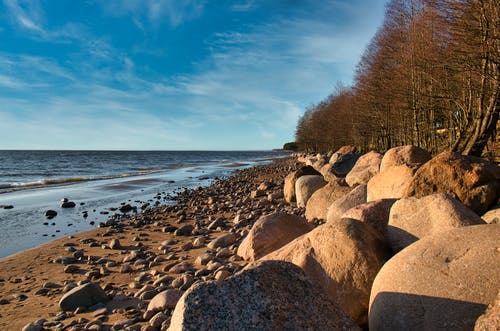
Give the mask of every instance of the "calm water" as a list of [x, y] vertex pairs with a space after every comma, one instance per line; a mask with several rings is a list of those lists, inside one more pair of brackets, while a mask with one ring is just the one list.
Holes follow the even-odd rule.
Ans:
[[[110, 208], [119, 206], [123, 201], [139, 207], [142, 201], [154, 202], [154, 196], [159, 192], [171, 193], [184, 188], [192, 188], [210, 184], [213, 178], [228, 175], [234, 170], [258, 164], [269, 162], [270, 159], [287, 155], [279, 152], [265, 151], [224, 151], [220, 152], [198, 151], [0, 151], [0, 206], [13, 205], [13, 209], [0, 208], [0, 258], [62, 236], [92, 228], [91, 220], [97, 224], [109, 217], [101, 212], [111, 212]], [[70, 209], [60, 209], [60, 200], [65, 196], [76, 203], [77, 207]], [[58, 216], [48, 221], [43, 214], [49, 209], [57, 210]], [[84, 210], [90, 216], [86, 219], [82, 217]]]

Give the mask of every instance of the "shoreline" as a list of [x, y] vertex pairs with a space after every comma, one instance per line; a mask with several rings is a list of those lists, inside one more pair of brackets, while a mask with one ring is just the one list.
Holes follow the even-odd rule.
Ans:
[[[235, 256], [238, 243], [251, 226], [261, 215], [275, 211], [282, 211], [299, 214], [304, 212], [285, 203], [281, 199], [269, 200], [268, 195], [282, 190], [284, 177], [298, 165], [292, 157], [274, 159], [271, 163], [234, 171], [229, 177], [217, 180], [208, 186], [180, 192], [175, 196], [173, 205], [161, 205], [153, 210], [148, 210], [124, 222], [107, 221], [108, 226], [81, 232], [60, 238], [30, 249], [24, 250], [0, 259], [0, 301], [0, 325], [1, 329], [20, 329], [25, 325], [41, 318], [52, 322], [54, 329], [62, 323], [65, 327], [85, 318], [89, 323], [98, 320], [108, 326], [133, 315], [138, 324], [146, 325], [148, 321], [140, 321], [147, 304], [147, 298], [134, 297], [138, 290], [160, 275], [174, 279], [184, 277], [171, 268], [178, 264], [188, 263], [193, 269], [191, 282], [215, 279], [217, 274], [228, 276], [238, 271], [246, 263]], [[108, 304], [109, 308], [105, 316], [94, 316], [93, 312], [59, 314], [58, 302], [67, 288], [86, 280], [95, 281], [113, 294], [114, 299]], [[211, 250], [205, 244], [221, 235], [233, 233], [238, 239], [226, 249]], [[264, 182], [274, 182], [264, 196], [251, 198], [251, 192]], [[212, 256], [213, 265], [209, 267], [195, 263], [198, 258], [207, 253]], [[143, 265], [134, 260], [130, 262], [123, 262], [135, 250], [148, 262]], [[185, 236], [175, 232], [175, 228], [188, 228], [192, 225], [192, 232]], [[119, 248], [110, 249], [110, 243], [115, 239], [120, 242]], [[234, 225], [233, 220], [239, 213], [244, 222]], [[128, 264], [129, 271], [120, 270]], [[75, 251], [80, 251], [75, 258]]]
[[[3, 231], [0, 235], [0, 241], [3, 245], [0, 249], [0, 257], [4, 257], [19, 251], [31, 248], [54, 239], [92, 229], [112, 215], [123, 216], [117, 210], [124, 204], [129, 204], [141, 211], [145, 205], [154, 206], [159, 202], [168, 204], [172, 203], [170, 196], [185, 188], [193, 188], [210, 185], [217, 178], [231, 175], [235, 170], [269, 162], [268, 160], [247, 160], [240, 162], [229, 160], [226, 162], [219, 162], [212, 164], [200, 164], [189, 167], [178, 167], [164, 172], [130, 177], [88, 181], [69, 185], [51, 185], [44, 187], [28, 188], [14, 192], [0, 194], [0, 205], [9, 205], [14, 207], [8, 210], [0, 209], [0, 221]], [[67, 197], [76, 203], [75, 208], [61, 209], [59, 201], [62, 197]], [[48, 210], [55, 210], [58, 214], [54, 219], [47, 219], [44, 214]], [[135, 216], [132, 210], [128, 215]], [[161, 200], [157, 199], [161, 194]]]

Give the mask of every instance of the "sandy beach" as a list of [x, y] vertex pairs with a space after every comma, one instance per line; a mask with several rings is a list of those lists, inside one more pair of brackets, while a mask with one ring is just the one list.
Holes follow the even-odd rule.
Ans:
[[[183, 192], [177, 195], [175, 205], [149, 209], [133, 219], [122, 222], [110, 221], [103, 227], [61, 238], [38, 247], [9, 256], [0, 260], [0, 330], [19, 330], [29, 323], [42, 319], [46, 320], [43, 327], [54, 330], [96, 330], [121, 329], [132, 325], [131, 330], [137, 330], [148, 323], [144, 316], [149, 300], [157, 293], [168, 288], [177, 288], [183, 291], [190, 287], [193, 283], [225, 278], [240, 270], [245, 263], [235, 254], [239, 243], [254, 222], [263, 214], [280, 211], [302, 215], [303, 211], [284, 202], [280, 194], [285, 176], [299, 166], [292, 158], [276, 160], [271, 164], [236, 171], [233, 176], [217, 181], [211, 186]], [[92, 311], [61, 312], [58, 303], [64, 293], [76, 286], [90, 281], [97, 282], [112, 299], [104, 306]], [[231, 239], [227, 246], [211, 249], [206, 246], [214, 239], [232, 233]]]

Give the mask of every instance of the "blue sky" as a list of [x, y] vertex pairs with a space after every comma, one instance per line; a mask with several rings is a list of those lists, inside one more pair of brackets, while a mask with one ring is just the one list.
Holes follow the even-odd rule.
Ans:
[[241, 0], [235, 1], [177, 0], [0, 0], [0, 149], [49, 149], [220, 150], [263, 149], [276, 148], [293, 139], [296, 122], [307, 106], [320, 100], [333, 91], [338, 80], [349, 84], [361, 54], [383, 19], [385, 0]]

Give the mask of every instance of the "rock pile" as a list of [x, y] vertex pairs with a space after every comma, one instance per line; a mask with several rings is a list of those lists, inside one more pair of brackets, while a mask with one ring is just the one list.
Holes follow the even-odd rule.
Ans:
[[[302, 268], [310, 277], [315, 285], [336, 301], [358, 324], [371, 330], [471, 330], [478, 318], [495, 299], [500, 285], [500, 227], [497, 223], [500, 192], [500, 167], [485, 160], [446, 152], [433, 157], [426, 151], [414, 146], [403, 146], [391, 149], [382, 155], [372, 151], [360, 157], [348, 173], [338, 174], [334, 181], [325, 178], [329, 183], [312, 194], [306, 206], [305, 216], [310, 222], [320, 218], [327, 223], [296, 239], [262, 259], [289, 261]], [[475, 326], [495, 324], [495, 306], [494, 305]], [[321, 156], [302, 156], [297, 159], [305, 162]], [[337, 162], [339, 155], [335, 152], [329, 161]], [[363, 282], [358, 281], [361, 276], [366, 277]], [[371, 244], [359, 243], [368, 240]], [[500, 329], [498, 322], [494, 329]]]
[[[310, 155], [300, 154], [262, 166], [242, 170], [228, 178], [215, 180], [209, 187], [177, 192], [175, 205], [147, 207], [126, 221], [111, 219], [94, 232], [66, 239], [61, 245], [38, 251], [39, 266], [32, 268], [33, 255], [24, 265], [22, 254], [11, 260], [0, 261], [0, 314], [7, 321], [27, 330], [230, 330], [254, 329], [279, 330], [462, 330], [498, 328], [498, 300], [500, 277], [500, 227], [499, 223], [500, 173], [499, 167], [481, 159], [445, 153], [432, 157], [428, 152], [414, 146], [396, 147], [382, 154], [373, 151], [361, 156], [353, 146], [345, 146], [334, 153]], [[23, 301], [23, 309], [46, 307], [47, 319], [22, 319], [23, 325], [17, 325], [18, 301]], [[51, 274], [51, 282], [42, 285], [36, 282], [44, 273]], [[59, 312], [52, 310], [54, 297], [60, 299]], [[23, 279], [17, 275], [21, 269], [26, 273]], [[0, 319], [0, 329], [7, 326]]]

